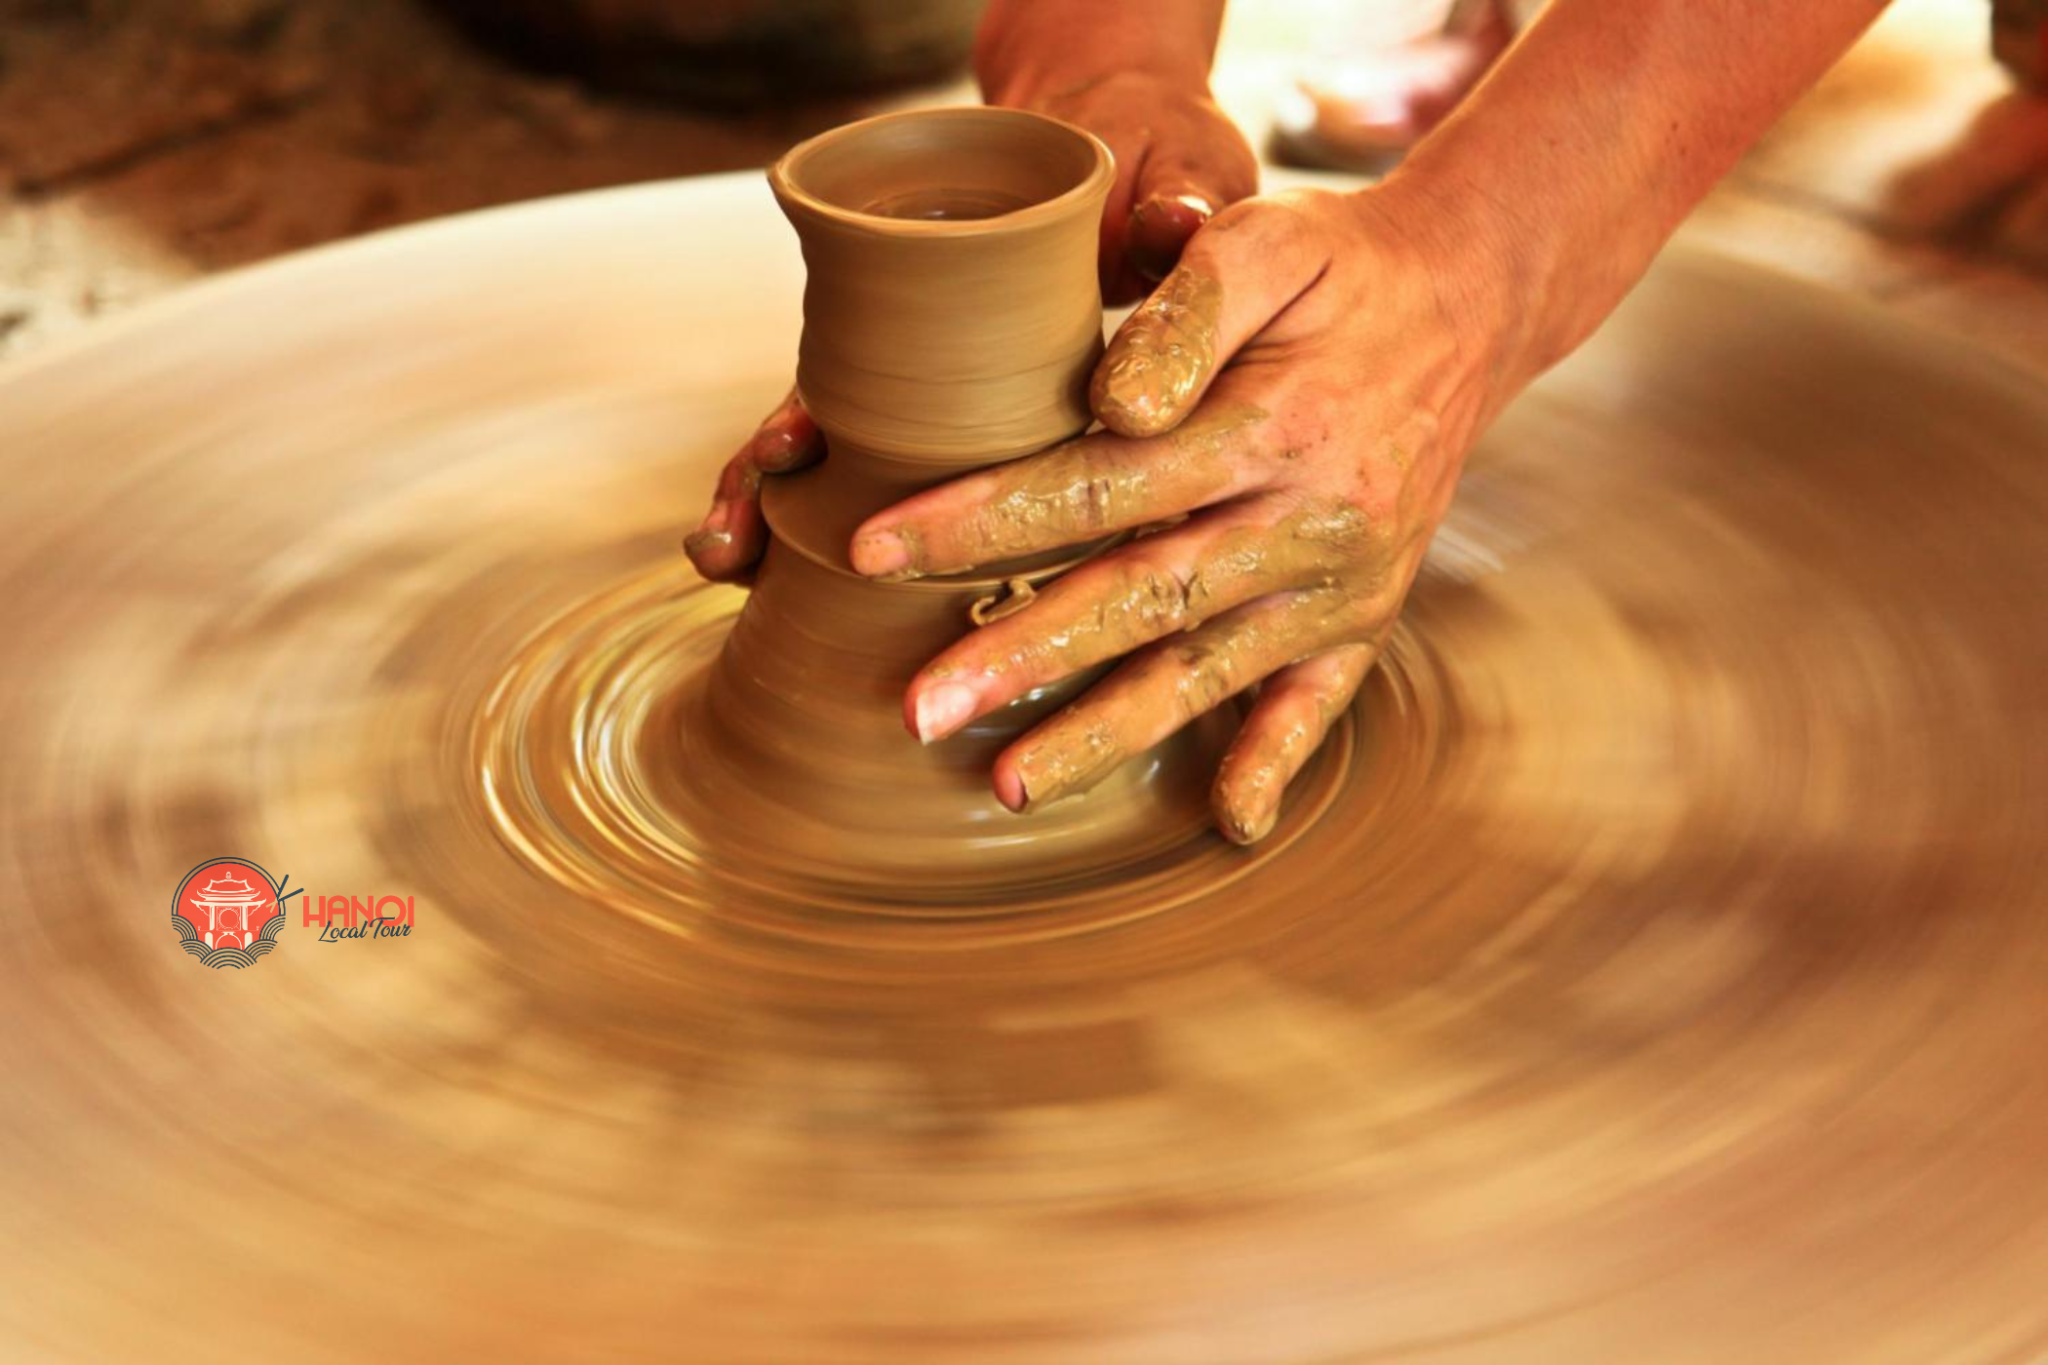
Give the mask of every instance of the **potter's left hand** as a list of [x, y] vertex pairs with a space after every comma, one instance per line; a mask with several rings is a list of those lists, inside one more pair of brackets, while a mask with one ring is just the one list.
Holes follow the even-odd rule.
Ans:
[[1099, 0], [988, 0], [975, 46], [974, 68], [985, 99], [992, 105], [1032, 110], [1078, 124], [1103, 140], [1113, 154], [1115, 175], [1102, 220], [1100, 268], [1104, 300], [1114, 306], [1135, 301], [1172, 268], [1190, 237], [1219, 210], [1256, 192], [1257, 163], [1248, 141], [1211, 96], [1209, 73], [1222, 20], [1223, 0], [1175, 0], [1168, 4], [1105, 5]]
[[1081, 126], [1102, 139], [1112, 152], [1116, 173], [1101, 227], [1100, 281], [1105, 302], [1115, 306], [1134, 302], [1173, 268], [1190, 237], [1222, 207], [1250, 197], [1257, 185], [1257, 162], [1246, 139], [1215, 102], [1203, 81], [1169, 79], [1146, 71], [1127, 71], [1039, 88], [1020, 82], [989, 86], [989, 103], [1038, 111]]
[[1180, 265], [1118, 331], [1094, 375], [1090, 402], [1107, 430], [934, 489], [875, 515], [855, 535], [853, 564], [866, 575], [953, 572], [1184, 517], [1063, 575], [1021, 611], [974, 631], [919, 672], [906, 695], [906, 723], [927, 742], [1075, 671], [1128, 655], [1103, 681], [1000, 754], [992, 780], [1002, 802], [1019, 811], [1086, 789], [1121, 763], [1239, 692], [1260, 689], [1213, 788], [1215, 818], [1229, 838], [1251, 843], [1274, 827], [1282, 794], [1373, 665], [1449, 501], [1468, 445], [1497, 407], [1487, 292], [1475, 287], [1472, 266], [1379, 190], [1349, 195], [1306, 193], [1245, 202], [1223, 212], [1191, 240]]
[[767, 531], [759, 506], [759, 488], [765, 475], [790, 472], [816, 462], [825, 451], [821, 434], [793, 387], [723, 467], [711, 507], [701, 524], [685, 538], [684, 549], [701, 574], [714, 581], [747, 581], [765, 546]]

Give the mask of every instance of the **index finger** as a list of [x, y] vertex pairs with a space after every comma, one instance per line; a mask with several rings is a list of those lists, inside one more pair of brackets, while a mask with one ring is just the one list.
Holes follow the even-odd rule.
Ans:
[[1135, 441], [1105, 432], [1074, 439], [1043, 453], [972, 474], [907, 499], [871, 517], [856, 531], [849, 554], [856, 571], [868, 576], [911, 576], [962, 571], [1068, 546], [1191, 512], [1263, 486], [1268, 465], [1254, 458], [1274, 439], [1272, 416], [1255, 404], [1222, 395], [1169, 435]]

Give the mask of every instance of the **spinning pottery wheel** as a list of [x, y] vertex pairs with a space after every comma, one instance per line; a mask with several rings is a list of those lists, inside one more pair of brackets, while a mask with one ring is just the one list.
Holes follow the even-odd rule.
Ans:
[[[698, 784], [690, 700], [745, 594], [700, 584], [675, 547], [718, 464], [789, 382], [800, 265], [763, 184], [752, 175], [583, 196], [409, 230], [207, 283], [0, 382], [4, 953], [0, 951], [0, 1235], [7, 1239], [0, 1333], [10, 1360], [692, 1359], [712, 1361], [2028, 1360], [2047, 1352], [2048, 700], [2048, 391], [1956, 341], [1713, 257], [1673, 252], [1594, 341], [1515, 406], [1483, 443], [1387, 659], [1265, 843], [1239, 851], [1203, 828], [1199, 770], [1111, 857], [962, 894], [900, 874], [862, 887], [803, 863], [747, 857], [749, 792]], [[163, 912], [196, 861], [246, 856], [317, 895], [413, 897], [410, 937], [323, 944], [293, 902], [276, 950], [248, 970], [210, 970], [182, 951]], [[966, 837], [1003, 851], [1032, 838], [1031, 819], [998, 814]]]

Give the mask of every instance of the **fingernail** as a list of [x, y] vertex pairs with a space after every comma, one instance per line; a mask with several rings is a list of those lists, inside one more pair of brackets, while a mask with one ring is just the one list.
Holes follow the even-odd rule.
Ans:
[[754, 443], [755, 463], [759, 470], [771, 473], [783, 471], [795, 457], [797, 446], [788, 430], [772, 429], [757, 434]]
[[1029, 797], [1020, 773], [1011, 768], [998, 767], [993, 774], [993, 787], [999, 801], [1012, 813], [1023, 813], [1028, 803]]
[[850, 554], [854, 568], [863, 576], [878, 577], [893, 575], [909, 576], [912, 570], [910, 549], [901, 537], [891, 531], [873, 531], [856, 536]]
[[704, 551], [730, 544], [733, 536], [727, 527], [729, 517], [729, 505], [723, 502], [715, 502], [710, 512], [699, 527], [685, 538], [682, 545], [686, 553], [694, 560], [698, 560]]
[[687, 555], [694, 561], [701, 561], [704, 554], [708, 551], [730, 545], [732, 538], [730, 532], [709, 530], [701, 528], [684, 539], [683, 547]]
[[918, 739], [927, 744], [945, 738], [961, 727], [972, 717], [979, 699], [972, 689], [960, 683], [940, 683], [919, 694], [915, 707]]
[[1156, 196], [1139, 205], [1132, 213], [1129, 237], [1129, 253], [1133, 266], [1150, 282], [1159, 282], [1176, 266], [1184, 243], [1214, 214], [1214, 208], [1206, 198], [1194, 193], [1175, 196]]

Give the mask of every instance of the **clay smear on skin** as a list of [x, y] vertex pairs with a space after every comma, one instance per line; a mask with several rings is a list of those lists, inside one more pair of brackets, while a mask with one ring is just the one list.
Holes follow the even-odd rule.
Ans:
[[[1242, 619], [1219, 622], [1199, 630], [1182, 643], [1148, 657], [1137, 669], [1110, 683], [1105, 693], [1084, 699], [1040, 728], [1019, 755], [1018, 764], [1028, 811], [1091, 789], [1130, 755], [1161, 737], [1132, 710], [1140, 698], [1156, 698], [1157, 671], [1172, 672], [1170, 711], [1181, 723], [1203, 714], [1260, 678], [1249, 670], [1265, 664], [1264, 671], [1315, 652], [1333, 642], [1351, 604], [1350, 594], [1342, 588], [1298, 592], [1285, 602]], [[1148, 715], [1161, 709], [1155, 704], [1146, 705]], [[1119, 724], [1135, 717], [1140, 725]]]
[[[1251, 682], [1240, 675], [1247, 656], [1288, 662], [1341, 642], [1344, 608], [1371, 598], [1371, 585], [1384, 579], [1387, 570], [1377, 544], [1384, 539], [1355, 507], [1341, 506], [1300, 511], [1275, 528], [1246, 528], [1225, 536], [1186, 583], [1151, 570], [1134, 570], [1089, 613], [984, 668], [990, 674], [1030, 662], [1049, 679], [1134, 650], [1177, 630], [1198, 628], [1206, 616], [1289, 586], [1312, 588], [1273, 610], [1198, 632], [1164, 664], [1181, 672], [1174, 685], [1178, 715], [1192, 719]], [[1088, 700], [1048, 724], [1020, 755], [1020, 764], [1029, 803], [1035, 806], [1091, 787], [1127, 755], [1113, 723], [1103, 717], [1131, 704], [1121, 688]], [[1369, 566], [1360, 585], [1350, 581], [1345, 568], [1362, 563]]]
[[[1229, 404], [1199, 413], [1144, 459], [1100, 471], [1104, 436], [1080, 438], [1024, 460], [995, 476], [995, 490], [969, 517], [961, 563], [949, 565], [947, 571], [960, 571], [1083, 542], [1096, 536], [1136, 526], [1159, 506], [1198, 509], [1226, 495], [1236, 484], [1237, 457], [1254, 453], [1258, 427], [1270, 414], [1253, 404]], [[908, 567], [883, 581], [913, 578], [933, 571], [925, 534], [912, 522], [884, 528], [900, 540], [911, 560]]]
[[1090, 393], [1092, 410], [1110, 429], [1127, 436], [1153, 436], [1170, 428], [1186, 413], [1207, 374], [1214, 368], [1223, 297], [1219, 281], [1185, 265], [1175, 270], [1121, 328], [1094, 374]]
[[1232, 747], [1216, 782], [1218, 820], [1235, 843], [1252, 844], [1264, 838], [1276, 825], [1283, 790], [1296, 776], [1350, 702], [1378, 653], [1377, 644], [1367, 649], [1361, 665], [1348, 664], [1334, 680], [1315, 690], [1312, 709], [1255, 747]]
[[1024, 812], [1029, 814], [1062, 797], [1081, 794], [1096, 786], [1120, 765], [1127, 755], [1114, 727], [1107, 719], [1097, 716], [1075, 722], [1053, 722], [1060, 728], [1055, 742], [1038, 746], [1019, 759], [1019, 774], [1025, 795]]
[[995, 675], [1020, 666], [1050, 680], [1106, 659], [1115, 658], [1163, 636], [1201, 624], [1209, 616], [1269, 592], [1295, 587], [1334, 585], [1351, 565], [1380, 558], [1368, 548], [1379, 538], [1357, 509], [1341, 505], [1303, 509], [1273, 527], [1245, 526], [1223, 535], [1203, 554], [1200, 565], [1185, 580], [1125, 554], [1103, 565], [1109, 576], [1086, 611], [1061, 623], [1033, 622], [1029, 634], [981, 660], [980, 672]]
[[[1028, 579], [1019, 577], [1008, 580], [1003, 591], [980, 598], [970, 606], [969, 613], [972, 623], [977, 627], [987, 625], [1015, 614], [1032, 604], [1036, 599], [1036, 591]], [[932, 677], [942, 676], [938, 670], [933, 670]]]
[[1032, 460], [1009, 487], [989, 501], [975, 518], [974, 549], [988, 561], [1054, 548], [1137, 525], [1161, 506], [1195, 510], [1223, 496], [1236, 482], [1233, 455], [1249, 444], [1248, 434], [1268, 413], [1245, 403], [1200, 416], [1145, 458], [1099, 473], [1102, 437], [1083, 438]]

